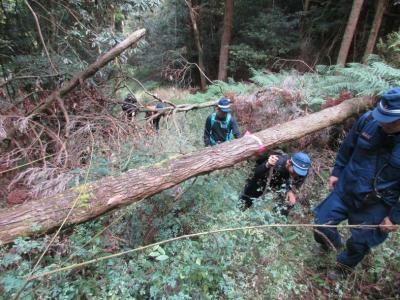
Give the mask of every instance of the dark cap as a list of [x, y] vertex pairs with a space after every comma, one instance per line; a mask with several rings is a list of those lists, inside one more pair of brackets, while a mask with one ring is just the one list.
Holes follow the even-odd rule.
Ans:
[[400, 120], [400, 87], [396, 87], [391, 89], [384, 93], [376, 107], [372, 112], [372, 115], [374, 119], [381, 123], [391, 123]]

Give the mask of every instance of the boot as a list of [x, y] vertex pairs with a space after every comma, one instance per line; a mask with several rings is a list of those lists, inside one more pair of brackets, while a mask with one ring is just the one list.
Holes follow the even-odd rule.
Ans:
[[327, 276], [327, 278], [333, 281], [345, 280], [353, 271], [353, 268], [337, 262], [335, 268], [332, 270], [328, 271]]

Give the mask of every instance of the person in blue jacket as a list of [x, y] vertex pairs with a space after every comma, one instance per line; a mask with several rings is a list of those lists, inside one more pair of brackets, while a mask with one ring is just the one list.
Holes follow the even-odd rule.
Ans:
[[[335, 225], [347, 219], [350, 225], [378, 225], [373, 227], [351, 228], [351, 237], [347, 240], [345, 249], [337, 256], [337, 266], [335, 271], [338, 276], [347, 274], [368, 254], [371, 248], [380, 244], [387, 238], [389, 232], [395, 231], [400, 223], [400, 205], [399, 201], [400, 191], [400, 87], [395, 87], [384, 93], [375, 109], [366, 113], [355, 123], [343, 142], [337, 155], [336, 162], [329, 181], [329, 186], [332, 191], [325, 200], [315, 208], [315, 223]], [[340, 236], [336, 228], [319, 227], [315, 226], [314, 238], [327, 250], [342, 247], [342, 242]]]
[[240, 137], [240, 132], [237, 123], [235, 119], [231, 113], [231, 103], [229, 99], [225, 98], [221, 98], [218, 102], [217, 108], [216, 112], [212, 113], [207, 119], [205, 124], [204, 135], [203, 137], [205, 146], [213, 146], [223, 142], [229, 141]]

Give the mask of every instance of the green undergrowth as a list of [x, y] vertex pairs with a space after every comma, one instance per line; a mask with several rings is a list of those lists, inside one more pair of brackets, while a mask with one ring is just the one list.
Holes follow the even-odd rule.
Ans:
[[[333, 266], [334, 254], [325, 256], [315, 255], [311, 230], [306, 228], [275, 228], [270, 228], [233, 231], [183, 239], [134, 253], [61, 272], [32, 281], [25, 290], [24, 299], [217, 299], [321, 298], [361, 297], [366, 293], [362, 288], [370, 288], [372, 295], [380, 290], [394, 296], [396, 292], [395, 282], [400, 262], [400, 257], [397, 250], [399, 246], [399, 234], [373, 251], [372, 255], [356, 271], [356, 276], [336, 283], [326, 280], [326, 271]], [[271, 224], [311, 223], [313, 219], [310, 210], [327, 192], [321, 184], [305, 194], [311, 193], [315, 199], [307, 206], [298, 205], [288, 219], [274, 212], [274, 198], [268, 194], [254, 203], [254, 207], [244, 212], [238, 209], [238, 197], [251, 168], [252, 162], [241, 164], [230, 170], [222, 170], [190, 180], [173, 189], [167, 190], [138, 204], [130, 206], [93, 221], [68, 229], [58, 238], [38, 268], [36, 274], [160, 241], [182, 235], [226, 228]], [[18, 238], [12, 248], [1, 248], [0, 279], [3, 299], [9, 299], [23, 285], [23, 279], [30, 271], [50, 237], [41, 237], [36, 239]], [[111, 225], [102, 235], [90, 240], [107, 225]], [[121, 216], [117, 223], [110, 223]], [[344, 236], [349, 235], [343, 230]]]
[[[310, 228], [277, 226], [269, 228], [240, 230], [208, 234], [182, 239], [121, 256], [60, 272], [31, 281], [24, 290], [22, 299], [282, 299], [365, 298], [398, 297], [400, 258], [398, 251], [400, 244], [399, 233], [377, 248], [371, 254], [348, 280], [332, 282], [326, 278], [326, 273], [334, 264], [336, 254], [321, 255], [317, 253]], [[238, 199], [255, 163], [253, 159], [238, 164], [232, 168], [193, 178], [150, 198], [112, 212], [94, 220], [63, 230], [52, 245], [34, 274], [41, 274], [52, 270], [184, 235], [220, 229], [272, 224], [309, 224], [313, 222], [312, 210], [327, 194], [326, 183], [336, 150], [311, 146], [304, 150], [312, 156], [314, 168], [301, 192], [301, 200], [287, 219], [274, 211], [276, 196], [268, 194], [254, 203], [254, 207], [244, 212], [238, 208]], [[203, 132], [205, 119], [213, 110], [209, 108], [182, 113], [161, 120], [161, 128], [158, 132], [131, 139], [112, 151], [105, 151], [102, 145], [96, 144], [88, 167], [71, 171], [74, 176], [70, 183], [71, 188], [108, 176], [116, 176], [132, 169], [161, 164], [165, 161], [203, 148]], [[216, 83], [205, 93], [173, 100], [177, 103], [198, 103], [218, 99], [226, 91], [241, 95], [249, 94], [260, 88], [276, 87], [301, 92], [304, 96], [298, 104], [318, 110], [324, 102], [324, 96], [337, 94], [324, 91], [317, 83], [330, 79], [321, 73], [301, 75], [295, 72], [268, 74], [254, 71], [253, 83]], [[16, 295], [52, 236], [39, 236], [30, 238], [18, 238], [13, 244], [0, 248], [0, 299], [9, 299]], [[81, 205], [86, 205], [89, 192], [85, 188]], [[385, 85], [377, 85], [374, 93], [379, 94]], [[293, 145], [284, 145], [289, 151], [294, 150]], [[351, 92], [358, 95], [362, 92], [361, 88]], [[348, 236], [348, 230], [341, 230], [344, 237]]]

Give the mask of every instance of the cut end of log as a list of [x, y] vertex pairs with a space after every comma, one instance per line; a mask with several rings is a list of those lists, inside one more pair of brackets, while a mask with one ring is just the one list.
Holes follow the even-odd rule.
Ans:
[[122, 201], [125, 197], [122, 195], [117, 195], [111, 198], [107, 201], [107, 205], [113, 205], [111, 206], [118, 205], [118, 203]]

